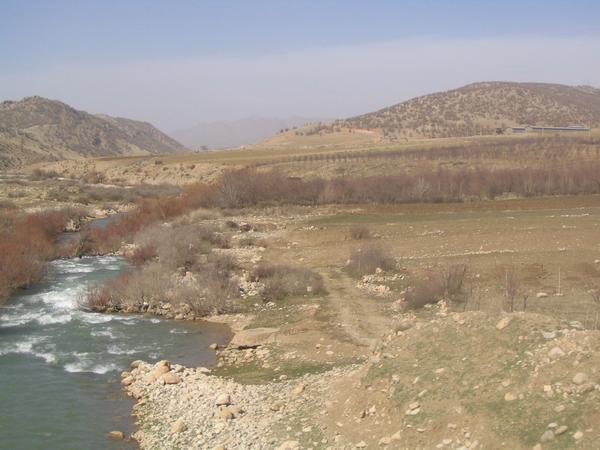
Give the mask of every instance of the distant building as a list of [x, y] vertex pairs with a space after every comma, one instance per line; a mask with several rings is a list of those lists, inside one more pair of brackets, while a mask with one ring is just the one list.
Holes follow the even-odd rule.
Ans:
[[509, 129], [514, 133], [524, 133], [528, 131], [526, 127], [513, 127]]
[[508, 129], [513, 133], [541, 132], [585, 132], [590, 131], [590, 128], [582, 125], [556, 126], [531, 126], [527, 126], [517, 127], [512, 127]]

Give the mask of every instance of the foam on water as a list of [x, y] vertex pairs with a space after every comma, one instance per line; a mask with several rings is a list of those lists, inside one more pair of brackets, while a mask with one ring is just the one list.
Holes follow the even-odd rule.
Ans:
[[85, 373], [106, 374], [115, 371], [119, 370], [119, 366], [115, 363], [105, 364], [96, 364], [85, 361], [79, 361], [81, 362], [70, 363], [65, 365], [64, 368], [65, 371], [71, 373]]
[[183, 329], [171, 329], [170, 332], [172, 334], [187, 334], [188, 332], [187, 330]]
[[0, 355], [4, 355], [12, 353], [32, 353], [34, 345], [41, 342], [43, 338], [35, 336], [37, 337], [30, 337], [18, 342], [11, 343], [0, 346]]
[[0, 327], [8, 328], [11, 327], [15, 327], [27, 324], [38, 319], [43, 316], [44, 312], [39, 312], [31, 311], [33, 312], [21, 313], [17, 313], [5, 314], [0, 317]]
[[107, 352], [114, 355], [132, 355], [140, 352], [140, 350], [134, 348], [132, 349], [126, 349], [117, 345], [109, 345], [107, 348]]
[[84, 322], [91, 324], [99, 324], [111, 322], [114, 318], [111, 316], [98, 313], [80, 313], [79, 318]]
[[108, 327], [106, 329], [98, 330], [91, 331], [90, 334], [92, 337], [107, 337], [112, 339], [116, 339], [118, 337], [113, 333], [112, 328]]
[[35, 319], [40, 325], [63, 324], [68, 322], [72, 320], [72, 314], [63, 314], [43, 315]]

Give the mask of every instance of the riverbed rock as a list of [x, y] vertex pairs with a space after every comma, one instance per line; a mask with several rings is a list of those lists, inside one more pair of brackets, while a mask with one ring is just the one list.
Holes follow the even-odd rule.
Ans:
[[143, 361], [139, 360], [135, 360], [130, 364], [130, 368], [133, 369], [138, 368], [142, 363], [143, 365]]
[[182, 419], [179, 419], [172, 423], [170, 428], [172, 433], [180, 433], [186, 430], [186, 426]]
[[584, 373], [578, 372], [580, 373], [575, 374], [575, 375], [572, 380], [574, 384], [579, 385], [581, 385], [588, 381], [588, 376]]
[[124, 438], [124, 433], [121, 431], [115, 430], [108, 432], [108, 437], [118, 440], [123, 440]]
[[121, 382], [122, 385], [124, 386], [128, 386], [132, 384], [134, 380], [132, 376], [128, 376], [124, 378], [123, 378]]
[[569, 428], [565, 425], [561, 425], [563, 426], [559, 426], [554, 432], [555, 435], [561, 435], [565, 433], [568, 429]]
[[152, 372], [142, 375], [144, 376], [141, 379], [142, 382], [146, 384], [150, 384], [154, 383], [157, 379], [156, 375]]
[[541, 442], [543, 443], [551, 441], [555, 439], [555, 436], [553, 431], [551, 430], [546, 430], [542, 435], [540, 439]]
[[234, 418], [234, 414], [233, 413], [228, 407], [223, 407], [225, 408], [220, 409], [218, 414], [220, 418], [226, 421], [231, 420]]
[[559, 347], [554, 347], [548, 352], [548, 356], [552, 359], [557, 359], [561, 357], [565, 356], [565, 352]]
[[177, 384], [181, 382], [181, 379], [175, 374], [171, 372], [164, 373], [161, 377], [165, 384]]
[[297, 450], [301, 447], [298, 441], [284, 441], [278, 448], [277, 446], [277, 450]]
[[217, 398], [215, 402], [216, 406], [226, 406], [231, 404], [231, 398], [229, 394], [223, 393], [225, 394], [220, 394]]
[[278, 328], [265, 328], [258, 328], [243, 330], [235, 334], [229, 345], [230, 348], [239, 349], [255, 348], [272, 341], [274, 334], [278, 332]]
[[295, 395], [299, 395], [304, 392], [304, 391], [306, 388], [306, 384], [302, 383], [300, 383], [293, 389], [292, 393]]
[[156, 378], [159, 378], [162, 374], [167, 373], [170, 369], [171, 371], [171, 366], [168, 361], [163, 360], [156, 363], [152, 372]]
[[502, 330], [508, 326], [512, 320], [511, 317], [507, 316], [507, 317], [502, 318], [497, 324], [496, 326], [497, 330]]

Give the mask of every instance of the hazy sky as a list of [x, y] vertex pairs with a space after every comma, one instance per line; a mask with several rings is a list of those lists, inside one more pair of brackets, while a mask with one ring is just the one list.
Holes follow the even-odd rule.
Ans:
[[255, 116], [286, 117], [295, 115], [313, 117], [343, 117], [377, 109], [418, 95], [456, 87], [469, 82], [487, 80], [541, 81], [600, 86], [600, 0], [451, 1], [255, 0], [228, 1], [56, 0], [50, 1], [0, 0], [0, 99], [16, 99], [33, 94], [62, 100], [76, 108], [150, 121], [166, 131], [187, 127], [199, 122]]

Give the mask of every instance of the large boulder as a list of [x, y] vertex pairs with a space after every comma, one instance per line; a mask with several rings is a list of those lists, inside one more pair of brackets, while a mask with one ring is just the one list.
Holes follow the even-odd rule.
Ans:
[[235, 334], [229, 345], [232, 348], [241, 349], [254, 348], [272, 341], [274, 335], [280, 330], [277, 328], [255, 328], [251, 329], [243, 330]]

